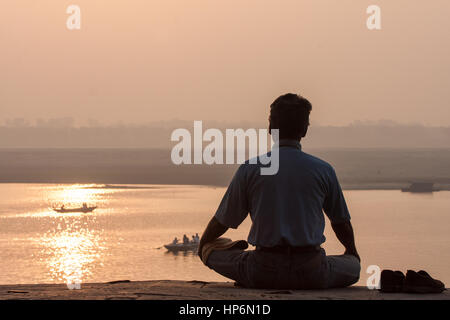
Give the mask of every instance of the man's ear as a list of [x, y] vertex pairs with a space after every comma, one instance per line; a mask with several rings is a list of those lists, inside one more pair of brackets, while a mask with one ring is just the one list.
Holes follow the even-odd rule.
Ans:
[[306, 136], [309, 126], [308, 124], [307, 126], [303, 128], [303, 131], [301, 135], [301, 138], [304, 138]]

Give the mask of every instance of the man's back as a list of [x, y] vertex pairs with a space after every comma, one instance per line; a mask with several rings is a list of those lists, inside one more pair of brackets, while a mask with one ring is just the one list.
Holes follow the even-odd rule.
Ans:
[[345, 201], [334, 170], [328, 163], [301, 151], [301, 147], [298, 142], [291, 140], [281, 140], [279, 151], [279, 172], [275, 175], [260, 175], [261, 164], [254, 165], [247, 162], [240, 167], [236, 173], [215, 215], [219, 222], [228, 227], [236, 228], [246, 217], [249, 212], [253, 221], [248, 240], [250, 244], [266, 247], [272, 247], [278, 245], [305, 246], [312, 245], [319, 245], [326, 240], [323, 234], [325, 223], [322, 208], [326, 212], [332, 222], [348, 221], [350, 217]]

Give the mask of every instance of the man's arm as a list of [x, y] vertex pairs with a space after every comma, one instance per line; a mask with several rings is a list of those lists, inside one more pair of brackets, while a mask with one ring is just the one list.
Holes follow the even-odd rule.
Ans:
[[202, 235], [199, 245], [198, 252], [199, 257], [202, 258], [202, 250], [204, 245], [209, 242], [213, 241], [223, 235], [228, 229], [228, 227], [224, 226], [217, 220], [215, 216], [213, 216]]
[[343, 245], [345, 248], [345, 252], [343, 253], [355, 256], [360, 262], [360, 258], [356, 248], [354, 238], [354, 234], [351, 222], [349, 221], [344, 221], [346, 222], [336, 223], [332, 223], [332, 228], [336, 235], [338, 239]]
[[209, 223], [202, 235], [199, 245], [198, 255], [202, 259], [202, 250], [204, 245], [218, 238], [226, 232], [230, 228], [237, 228], [248, 215], [248, 204], [246, 190], [246, 167], [243, 163], [236, 172], [215, 214]]

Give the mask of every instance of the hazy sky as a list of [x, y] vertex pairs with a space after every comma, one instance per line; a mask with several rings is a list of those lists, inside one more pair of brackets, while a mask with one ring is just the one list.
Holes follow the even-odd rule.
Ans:
[[[450, 0], [421, 1], [417, 0], [291, 0], [264, 1], [260, 0], [69, 0], [2, 0], [0, 11], [0, 121], [8, 118], [23, 117], [28, 119], [66, 117], [81, 119], [95, 118], [102, 122], [145, 122], [174, 119], [191, 120], [267, 120], [268, 106], [279, 94], [290, 91], [304, 94], [313, 104], [312, 123], [341, 125], [357, 120], [391, 119], [400, 122], [418, 122], [431, 125], [450, 125], [450, 15]], [[371, 3], [381, 6], [382, 31], [369, 31], [366, 26], [366, 9]], [[72, 3], [81, 7], [81, 30], [70, 31], [66, 27], [66, 9]]]

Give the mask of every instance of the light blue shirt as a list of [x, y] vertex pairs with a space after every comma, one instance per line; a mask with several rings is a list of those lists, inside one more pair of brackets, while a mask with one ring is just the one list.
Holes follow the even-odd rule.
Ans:
[[276, 175], [260, 175], [261, 163], [251, 165], [248, 161], [241, 165], [235, 174], [216, 212], [215, 216], [220, 223], [230, 228], [237, 228], [250, 213], [252, 224], [248, 239], [249, 243], [256, 246], [272, 247], [278, 245], [304, 246], [311, 245], [319, 245], [325, 242], [324, 230], [325, 226], [324, 211], [332, 223], [338, 223], [350, 220], [350, 215], [339, 183], [333, 167], [328, 163], [302, 151], [300, 143], [294, 140], [280, 140], [279, 155], [279, 169]]

